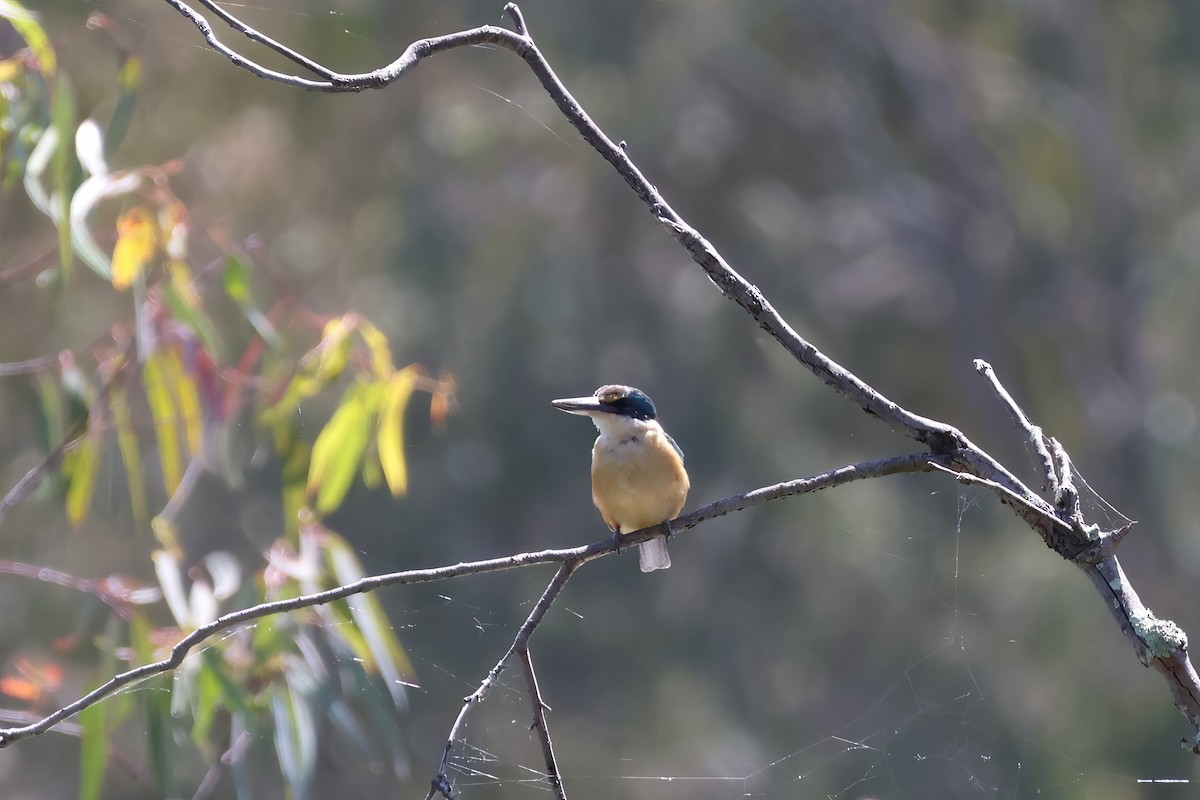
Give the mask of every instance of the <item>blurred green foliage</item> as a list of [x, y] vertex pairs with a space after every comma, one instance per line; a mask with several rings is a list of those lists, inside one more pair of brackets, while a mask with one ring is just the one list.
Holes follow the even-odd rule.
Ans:
[[[576, 98], [685, 216], [815, 344], [901, 404], [954, 424], [1036, 484], [1032, 461], [970, 362], [985, 357], [1035, 420], [1065, 443], [1097, 492], [1140, 523], [1120, 553], [1147, 605], [1194, 633], [1200, 626], [1190, 591], [1200, 573], [1196, 359], [1199, 232], [1194, 124], [1200, 14], [1181, 3], [876, 3], [839, 0], [569, 4], [535, 0], [521, 4], [534, 36]], [[481, 47], [438, 56], [387, 90], [349, 96], [308, 94], [254, 79], [203, 48], [197, 32], [168, 7], [141, 0], [106, 8], [105, 24], [86, 29], [79, 5], [47, 2], [39, 11], [73, 103], [52, 100], [57, 82], [27, 110], [60, 125], [94, 119], [121, 144], [101, 150], [114, 171], [180, 160], [168, 183], [191, 219], [191, 264], [225, 276], [204, 285], [204, 307], [223, 350], [238, 355], [280, 324], [249, 302], [248, 285], [326, 322], [353, 314], [376, 325], [399, 360], [457, 376], [456, 409], [435, 432], [415, 398], [405, 432], [408, 498], [354, 480], [328, 522], [373, 573], [599, 540], [606, 532], [588, 497], [588, 436], [547, 402], [615, 380], [642, 386], [689, 457], [691, 504], [910, 447], [807, 375], [709, 284], [606, 165], [566, 125], [517, 58]], [[680, 538], [671, 571], [642, 577], [628, 558], [602, 560], [577, 575], [533, 642], [565, 782], [572, 797], [1184, 797], [1138, 778], [1199, 778], [1194, 757], [1175, 747], [1187, 731], [1157, 676], [1142, 670], [1091, 588], [990, 497], [932, 475], [861, 484], [724, 518]], [[330, 734], [305, 777], [315, 795], [424, 794], [458, 705], [502, 651], [550, 574], [526, 571], [376, 593], [420, 683], [385, 749], [408, 760], [364, 759], [350, 736]], [[85, 268], [67, 280], [65, 241], [5, 166], [0, 197], [0, 363], [81, 352], [133, 320], [129, 297]], [[246, 417], [173, 517], [186, 567], [221, 549], [252, 571], [305, 491], [307, 455], [263, 445]], [[95, 579], [122, 573], [157, 583], [117, 443], [98, 459], [86, 522], [72, 532], [66, 505], [47, 496], [21, 504], [0, 529], [0, 557]], [[500, 21], [500, 5], [471, 0], [240, 7], [249, 23], [340, 71], [385, 65], [412, 39]], [[474, 718], [457, 775], [466, 797], [525, 797], [540, 760], [518, 674]], [[94, 639], [108, 612], [83, 607], [79, 593], [3, 576], [0, 663], [77, 632]], [[0, 778], [17, 793], [77, 797], [95, 740], [45, 736], [0, 752]], [[36, 429], [73, 424], [43, 418], [33, 380], [0, 380], [0, 489], [12, 486], [46, 451]], [[309, 740], [281, 741], [251, 724], [245, 752], [213, 790], [280, 796]], [[296, 731], [305, 690], [283, 663], [261, 701]], [[113, 705], [111, 745], [151, 775], [145, 729]], [[295, 419], [298, 442], [312, 443], [338, 408], [337, 391], [312, 396]], [[212, 754], [172, 762], [178, 792], [200, 785]], [[158, 796], [110, 765], [106, 796]], [[43, 172], [50, 187], [81, 179], [56, 147]], [[0, 159], [30, 160], [37, 142], [6, 129]], [[65, 700], [106, 665], [77, 652]], [[316, 371], [323, 359], [312, 337], [288, 354]], [[142, 449], [146, 476], [165, 472], [161, 450]], [[90, 229], [113, 232], [118, 210], [99, 208]], [[26, 45], [0, 26], [0, 60]], [[156, 419], [140, 407], [132, 420], [146, 438]], [[157, 482], [146, 487], [152, 511], [166, 500]], [[1094, 522], [1115, 520], [1093, 497]], [[273, 634], [299, 641], [290, 621]]]

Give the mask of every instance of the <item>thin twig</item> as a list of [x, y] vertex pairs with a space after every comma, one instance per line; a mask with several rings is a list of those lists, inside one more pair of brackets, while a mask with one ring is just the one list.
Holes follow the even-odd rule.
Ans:
[[1023, 431], [1038, 455], [1044, 480], [1043, 489], [1051, 492], [1052, 496], [1058, 497], [1059, 483], [1054, 463], [1046, 444], [1046, 438], [1041, 428], [1032, 422], [999, 380], [990, 364], [982, 359], [975, 359], [974, 364], [976, 370], [988, 381], [997, 397], [1007, 407], [1017, 426]]
[[542, 747], [547, 779], [558, 800], [567, 800], [565, 791], [558, 768], [545, 714], [549, 707], [543, 700], [528, 645], [520, 648], [533, 714], [533, 719], [530, 728], [536, 731]]
[[[26, 737], [39, 734], [130, 684], [177, 668], [194, 648], [215, 634], [267, 616], [323, 604], [387, 586], [433, 582], [470, 574], [483, 574], [545, 563], [580, 564], [616, 552], [617, 543], [608, 535], [599, 541], [579, 547], [528, 552], [497, 558], [426, 569], [410, 570], [373, 576], [317, 593], [265, 603], [228, 613], [194, 630], [175, 644], [166, 658], [120, 673], [87, 694], [35, 723], [15, 728], [0, 728], [0, 749]], [[776, 500], [867, 478], [900, 473], [931, 470], [937, 458], [926, 453], [877, 460], [843, 467], [811, 477], [774, 485], [716, 501], [673, 521], [672, 530], [677, 534], [709, 519]], [[664, 534], [661, 526], [654, 526], [622, 537], [621, 546], [639, 543]]]
[[527, 646], [530, 637], [540, 623], [567, 581], [578, 567], [595, 556], [582, 555], [564, 562], [554, 576], [526, 620], [518, 630], [510, 647], [485, 677], [477, 689], [463, 700], [463, 704], [447, 738], [437, 775], [432, 779], [427, 800], [431, 800], [439, 792], [448, 800], [454, 800], [451, 782], [448, 775], [449, 763], [456, 742], [461, 740], [470, 711], [488, 696], [507, 667], [513, 655]]
[[[217, 39], [206, 19], [181, 0], [165, 0], [199, 28], [207, 43], [238, 66], [264, 78], [319, 91], [354, 91], [386, 85], [404, 75], [425, 57], [466, 45], [493, 44], [521, 56], [562, 113], [588, 143], [613, 166], [648, 209], [691, 256], [725, 296], [734, 301], [797, 360], [831, 388], [887, 424], [894, 426], [947, 460], [938, 466], [976, 477], [1005, 503], [1021, 497], [1015, 507], [1023, 520], [1057, 552], [1065, 555], [1078, 545], [1078, 535], [1056, 512], [987, 452], [978, 447], [953, 426], [915, 414], [892, 401], [816, 349], [793, 330], [754, 285], [737, 273], [707, 240], [680, 217], [630, 159], [625, 148], [613, 143], [573, 98], [537, 48], [518, 7], [510, 2], [505, 8], [517, 32], [486, 26], [412, 43], [396, 61], [374, 72], [343, 77], [329, 70], [330, 80], [315, 81], [270, 70], [231, 50]], [[1151, 652], [1159, 654], [1145, 661], [1162, 674], [1195, 734], [1191, 739], [1200, 754], [1200, 680], [1182, 648], [1166, 652], [1149, 646], [1136, 625], [1129, 625], [1133, 607], [1141, 602], [1126, 581], [1120, 593], [1106, 592], [1094, 576], [1119, 574], [1120, 564], [1114, 555], [1094, 565], [1081, 565], [1094, 581], [1118, 623], [1139, 655]], [[250, 29], [231, 15], [222, 17], [244, 34]], [[256, 33], [259, 41], [286, 55], [285, 48]]]

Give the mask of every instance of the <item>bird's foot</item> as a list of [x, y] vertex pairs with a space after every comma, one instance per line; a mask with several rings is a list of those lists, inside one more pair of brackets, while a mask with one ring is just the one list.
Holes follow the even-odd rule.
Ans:
[[664, 520], [663, 524], [665, 531], [665, 539], [668, 543], [672, 539], [675, 534], [672, 524], [672, 520], [668, 519]]
[[618, 528], [613, 535], [613, 545], [615, 550], [618, 555], [622, 553], [621, 540], [622, 534]]

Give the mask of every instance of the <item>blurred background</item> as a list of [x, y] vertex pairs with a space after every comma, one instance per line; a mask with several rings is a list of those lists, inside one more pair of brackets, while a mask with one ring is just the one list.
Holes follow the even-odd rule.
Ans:
[[[1096, 493], [1139, 524], [1119, 553], [1146, 605], [1196, 635], [1200, 549], [1197, 428], [1200, 150], [1197, 146], [1200, 10], [1186, 3], [954, 2], [525, 0], [530, 30], [568, 89], [684, 216], [815, 345], [907, 409], [956, 425], [1035, 487], [1041, 482], [1018, 434], [971, 364], [986, 358], [1034, 420], [1064, 443]], [[309, 93], [256, 79], [205, 48], [197, 31], [163, 2], [77, 3], [46, 1], [36, 9], [76, 87], [80, 117], [111, 113], [117, 40], [145, 61], [137, 109], [113, 167], [183, 160], [171, 185], [190, 210], [198, 263], [220, 255], [205, 226], [257, 243], [301, 306], [316, 314], [361, 313], [385, 332], [397, 361], [456, 376], [456, 408], [437, 432], [417, 399], [408, 423], [409, 497], [356, 487], [328, 523], [374, 573], [594, 542], [608, 534], [589, 497], [590, 424], [554, 411], [547, 401], [618, 381], [644, 388], [687, 455], [693, 486], [688, 508], [763, 485], [917, 448], [817, 382], [716, 290], [611, 170], [561, 118], [522, 62], [509, 52], [477, 47], [438, 55], [386, 90], [340, 95]], [[1177, 745], [1189, 732], [1158, 675], [1142, 667], [1090, 585], [989, 495], [931, 475], [868, 481], [731, 515], [678, 537], [670, 571], [641, 575], [631, 555], [590, 564], [576, 575], [532, 642], [561, 769], [570, 797], [1171, 798], [1194, 796], [1200, 761]], [[406, 759], [397, 765], [348, 753], [326, 728], [313, 796], [423, 796], [461, 702], [499, 658], [554, 570], [538, 568], [377, 592], [416, 672], [398, 723]], [[498, 2], [471, 0], [268, 2], [229, 7], [256, 27], [341, 72], [367, 71], [392, 61], [411, 40], [484, 24], [507, 25]], [[149, 537], [135, 533], [118, 462], [110, 463], [88, 524], [73, 529], [54, 497], [30, 498], [0, 527], [0, 556], [95, 579], [118, 573], [153, 581]], [[129, 298], [81, 267], [65, 295], [29, 279], [0, 286], [0, 363], [81, 348], [133, 314]], [[472, 720], [452, 775], [465, 798], [545, 797], [523, 676], [513, 669]], [[178, 518], [191, 556], [232, 549], [255, 571], [258, 550], [281, 532], [279, 464], [246, 461], [240, 482], [206, 474]], [[0, 576], [0, 659], [43, 647], [80, 626], [81, 596], [44, 583]], [[77, 797], [79, 740], [51, 733], [0, 751], [6, 797]], [[42, 457], [29, 377], [0, 378], [0, 490], [6, 491]], [[0, 200], [0, 269], [26, 263], [55, 244], [55, 229], [17, 189]], [[257, 797], [285, 797], [267, 729], [250, 746]], [[64, 703], [106, 671], [87, 647], [74, 654]], [[208, 762], [185, 748], [174, 766], [181, 796], [192, 796]], [[160, 796], [120, 770], [111, 770], [104, 797]], [[133, 719], [114, 740], [133, 762], [144, 761], [143, 733]], [[1121, 517], [1090, 496], [1094, 522], [1115, 527]], [[312, 440], [335, 398], [304, 416]], [[93, 11], [111, 16], [113, 35], [84, 27]], [[235, 796], [227, 778], [211, 796]]]

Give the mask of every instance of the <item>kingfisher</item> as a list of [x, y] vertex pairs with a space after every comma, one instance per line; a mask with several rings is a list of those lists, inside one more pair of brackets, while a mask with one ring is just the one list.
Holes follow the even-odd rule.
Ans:
[[[600, 433], [593, 446], [591, 472], [593, 501], [611, 530], [619, 549], [620, 535], [665, 523], [668, 538], [671, 533], [670, 521], [680, 514], [690, 487], [682, 450], [658, 422], [654, 404], [644, 392], [631, 386], [613, 384], [599, 387], [592, 396], [552, 400], [553, 406], [566, 412], [590, 417]], [[654, 538], [639, 545], [639, 562], [642, 573], [669, 568], [671, 563], [665, 538]]]

